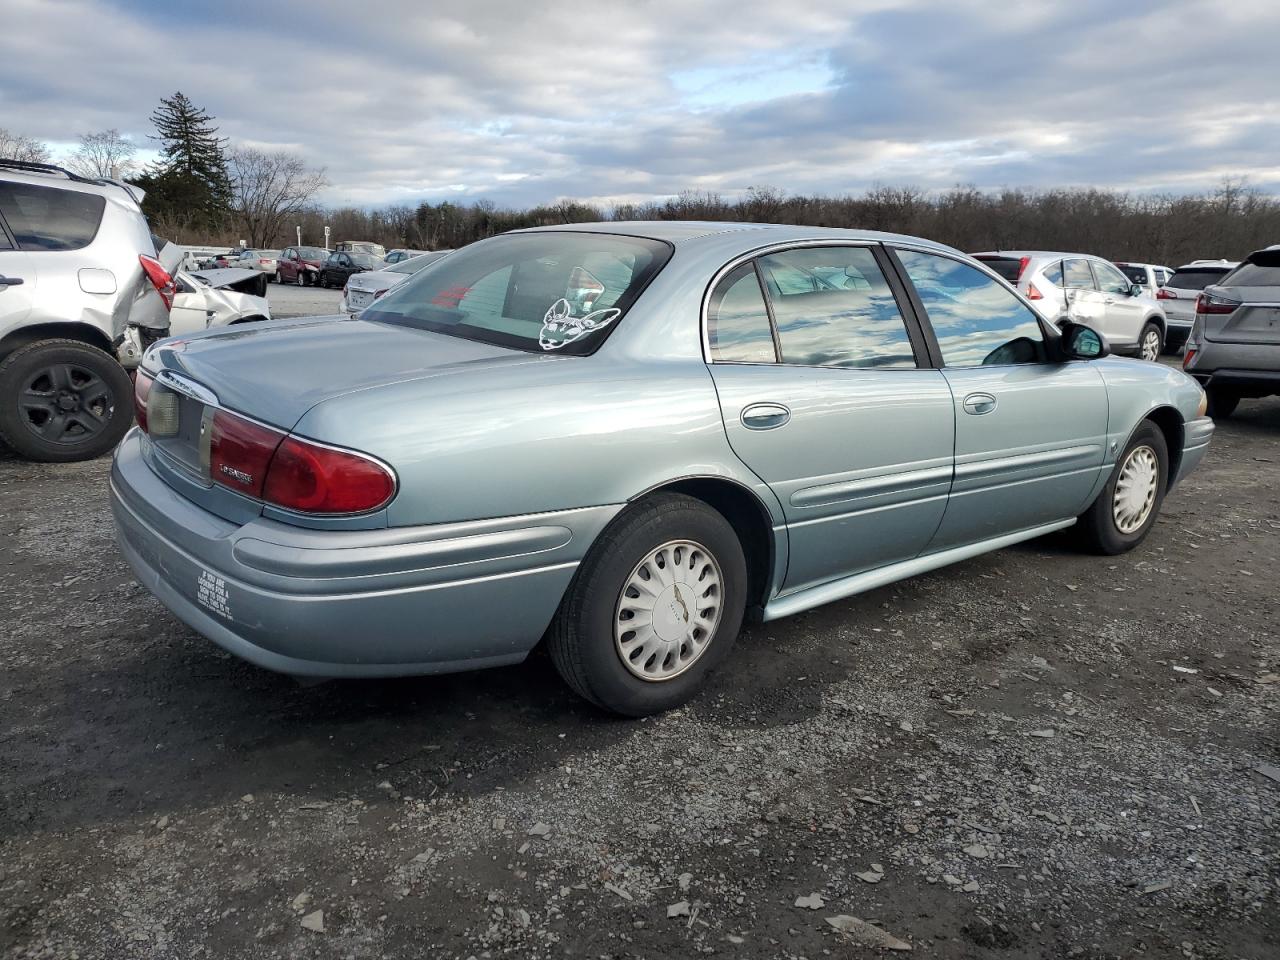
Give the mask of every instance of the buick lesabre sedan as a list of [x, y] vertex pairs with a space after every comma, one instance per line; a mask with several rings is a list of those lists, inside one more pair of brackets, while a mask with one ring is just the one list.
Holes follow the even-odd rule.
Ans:
[[685, 702], [729, 653], [746, 615], [771, 620], [1072, 525], [1095, 551], [1115, 555], [1138, 545], [1152, 528], [1164, 497], [1204, 457], [1213, 429], [1199, 385], [1174, 368], [1110, 357], [1105, 339], [1085, 325], [1047, 323], [999, 276], [954, 249], [909, 237], [854, 231], [744, 224], [608, 223], [515, 232], [477, 243], [425, 268], [359, 315], [274, 322], [162, 341], [148, 351], [136, 382], [137, 426], [118, 447], [111, 478], [119, 545], [142, 582], [198, 633], [259, 666], [301, 676], [370, 677], [451, 671], [519, 662], [544, 638], [560, 674], [584, 698], [620, 714], [645, 715]]

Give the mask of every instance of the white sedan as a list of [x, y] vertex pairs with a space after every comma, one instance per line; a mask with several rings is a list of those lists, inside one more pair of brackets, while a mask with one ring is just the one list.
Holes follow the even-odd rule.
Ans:
[[342, 311], [353, 314], [365, 308], [392, 288], [420, 270], [448, 254], [450, 249], [426, 253], [401, 261], [382, 270], [361, 272], [350, 276], [343, 290]]

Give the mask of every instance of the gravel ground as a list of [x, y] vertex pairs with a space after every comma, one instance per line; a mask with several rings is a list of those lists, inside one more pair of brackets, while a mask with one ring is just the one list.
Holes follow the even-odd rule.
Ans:
[[1280, 616], [1280, 401], [1256, 401], [1221, 426], [1207, 463], [1174, 495], [1145, 546], [1119, 559], [1080, 556], [1063, 537], [1033, 542], [747, 632], [704, 694], [688, 708], [640, 723], [607, 718], [568, 695], [541, 653], [516, 668], [447, 677], [302, 686], [230, 658], [183, 627], [134, 582], [111, 542], [104, 461], [59, 467], [0, 461], [0, 953], [16, 957], [674, 957], [809, 958], [875, 955], [887, 944], [932, 957], [1280, 957]]
[[272, 317], [276, 319], [316, 315], [332, 315], [340, 312], [341, 290], [315, 287], [301, 287], [291, 284], [268, 284], [267, 295]]

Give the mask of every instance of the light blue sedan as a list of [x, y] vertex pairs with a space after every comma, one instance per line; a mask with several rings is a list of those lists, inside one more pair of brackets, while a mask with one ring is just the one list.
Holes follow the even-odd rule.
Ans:
[[746, 615], [771, 620], [1073, 525], [1091, 549], [1113, 555], [1137, 546], [1151, 530], [1164, 497], [1205, 455], [1213, 430], [1199, 385], [1174, 368], [1110, 357], [1104, 338], [1084, 325], [1047, 323], [998, 276], [956, 250], [910, 237], [855, 231], [750, 224], [610, 223], [519, 231], [474, 244], [424, 269], [359, 315], [273, 322], [159, 342], [147, 352], [136, 383], [137, 426], [117, 449], [111, 479], [119, 546], [142, 582], [185, 623], [231, 652], [269, 669], [305, 676], [361, 677], [432, 673], [519, 662], [544, 638], [557, 668], [579, 694], [610, 711], [641, 716], [685, 702], [729, 653]]

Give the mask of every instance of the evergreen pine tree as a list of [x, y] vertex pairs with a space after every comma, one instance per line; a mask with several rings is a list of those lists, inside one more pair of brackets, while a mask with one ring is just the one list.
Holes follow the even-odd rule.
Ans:
[[144, 207], [148, 215], [169, 224], [183, 224], [207, 229], [219, 225], [227, 214], [232, 196], [224, 148], [228, 140], [217, 136], [218, 128], [212, 124], [213, 119], [180, 91], [163, 99], [151, 118], [158, 133], [151, 138], [162, 143], [161, 157], [138, 182], [148, 191]]

